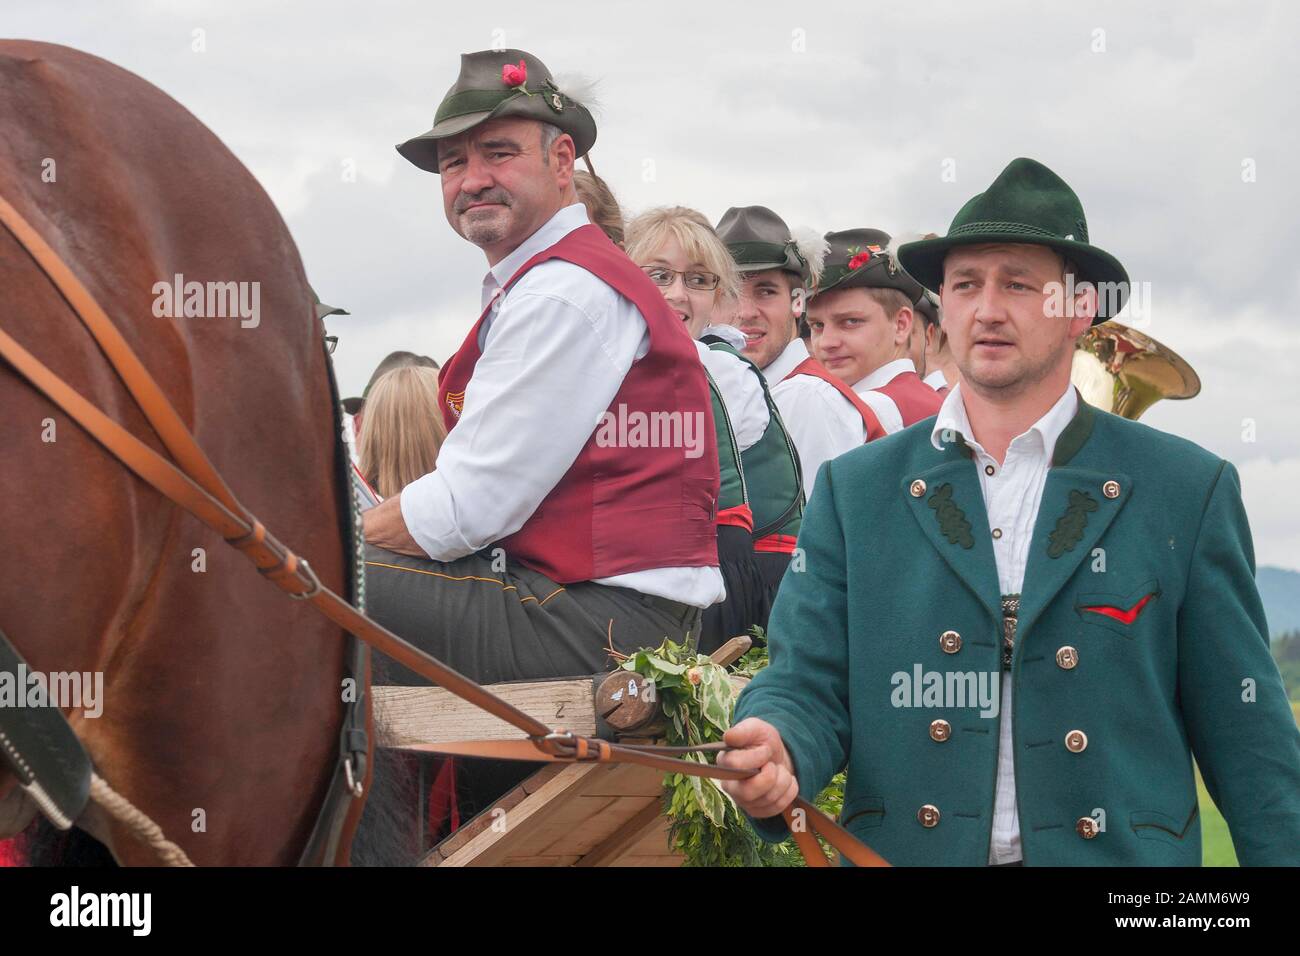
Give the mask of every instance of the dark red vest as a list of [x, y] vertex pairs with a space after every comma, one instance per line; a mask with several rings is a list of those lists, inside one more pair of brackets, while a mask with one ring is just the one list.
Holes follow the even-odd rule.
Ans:
[[783, 380], [787, 380], [797, 375], [806, 374], [819, 378], [833, 385], [854, 407], [862, 418], [866, 431], [865, 442], [886, 436], [886, 432], [873, 411], [857, 394], [853, 389], [831, 373], [815, 358], [809, 357], [793, 369]]
[[[614, 432], [597, 426], [568, 471], [519, 530], [497, 543], [514, 559], [562, 584], [657, 568], [717, 566], [715, 514], [719, 488], [718, 454], [707, 379], [689, 334], [654, 284], [592, 223], [576, 229], [523, 264], [505, 284], [502, 293], [532, 267], [555, 257], [586, 269], [632, 302], [648, 323], [650, 351], [632, 365], [607, 412], [613, 421], [629, 423], [618, 442], [597, 440]], [[490, 305], [444, 368], [439, 389], [440, 404], [448, 432], [454, 428], [463, 408], [466, 389], [480, 355], [479, 332]], [[681, 425], [666, 437], [682, 437], [688, 421], [702, 453], [697, 458], [687, 457], [688, 447], [655, 447], [647, 442], [664, 438], [674, 412]], [[520, 427], [545, 427], [545, 416], [565, 414], [565, 408], [542, 409], [537, 422], [520, 423]], [[661, 424], [643, 429], [639, 439], [634, 426], [637, 421]]]
[[900, 411], [904, 428], [938, 413], [945, 397], [925, 383], [915, 371], [902, 372], [884, 385], [873, 390], [883, 394], [892, 399]]

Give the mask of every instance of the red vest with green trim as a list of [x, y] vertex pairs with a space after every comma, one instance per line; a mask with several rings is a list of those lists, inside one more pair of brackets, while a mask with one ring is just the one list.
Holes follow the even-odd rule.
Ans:
[[[718, 455], [707, 381], [691, 338], [656, 286], [592, 223], [576, 229], [523, 264], [503, 287], [503, 295], [528, 269], [551, 259], [561, 259], [586, 269], [632, 302], [645, 319], [650, 335], [650, 351], [633, 364], [605, 413], [620, 421], [664, 422], [666, 414], [680, 413], [681, 435], [689, 422], [701, 447], [699, 457], [689, 457], [689, 447], [624, 446], [597, 443], [597, 423], [573, 464], [520, 529], [498, 542], [508, 556], [562, 584], [658, 568], [718, 566], [715, 514], [719, 489]], [[443, 370], [439, 390], [440, 405], [448, 432], [456, 426], [478, 358], [480, 328], [490, 312], [490, 304]], [[564, 415], [564, 408], [552, 408], [543, 415]], [[520, 427], [543, 427], [541, 421]]]

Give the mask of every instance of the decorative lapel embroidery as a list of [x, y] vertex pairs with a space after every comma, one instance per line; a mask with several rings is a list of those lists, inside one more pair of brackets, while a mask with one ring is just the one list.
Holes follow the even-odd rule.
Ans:
[[1086, 492], [1075, 489], [1069, 492], [1069, 502], [1065, 512], [1057, 521], [1054, 530], [1050, 533], [1048, 552], [1049, 557], [1056, 559], [1072, 549], [1081, 540], [1088, 521], [1088, 514], [1097, 510], [1099, 503]]
[[952, 499], [953, 487], [950, 483], [944, 483], [928, 500], [929, 507], [935, 510], [939, 523], [941, 532], [950, 543], [957, 544], [966, 549], [972, 548], [974, 544], [970, 522], [966, 520], [964, 513]]
[[460, 417], [462, 412], [465, 392], [463, 390], [458, 392], [450, 392], [446, 393], [446, 403], [457, 419]]

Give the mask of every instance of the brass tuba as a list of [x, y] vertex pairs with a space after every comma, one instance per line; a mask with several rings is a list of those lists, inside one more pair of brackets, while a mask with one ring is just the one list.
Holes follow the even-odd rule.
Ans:
[[1070, 378], [1090, 405], [1135, 421], [1158, 399], [1188, 399], [1197, 395], [1201, 388], [1199, 377], [1188, 362], [1166, 346], [1142, 332], [1114, 321], [1108, 321], [1092, 327], [1078, 340]]

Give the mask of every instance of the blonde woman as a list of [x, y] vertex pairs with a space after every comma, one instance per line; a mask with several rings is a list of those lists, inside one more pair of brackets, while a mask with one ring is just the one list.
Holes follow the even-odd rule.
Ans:
[[725, 601], [706, 610], [699, 649], [707, 654], [731, 637], [747, 634], [752, 625], [765, 626], [780, 576], [769, 581], [755, 552], [755, 540], [778, 534], [797, 535], [803, 502], [797, 458], [759, 369], [740, 354], [745, 340], [736, 328], [708, 324], [713, 316], [726, 314], [740, 287], [735, 262], [703, 214], [685, 207], [666, 207], [646, 211], [626, 226], [626, 251], [660, 289], [692, 338], [710, 379], [720, 458], [721, 485], [717, 515], [719, 560], [728, 593]]
[[359, 444], [359, 469], [364, 479], [383, 499], [395, 495], [410, 483], [435, 469], [438, 453], [447, 434], [438, 405], [438, 370], [422, 366], [406, 366], [387, 372], [378, 378], [368, 390]]
[[573, 182], [577, 196], [586, 208], [590, 221], [600, 227], [615, 244], [622, 248], [625, 241], [623, 216], [619, 205], [607, 183], [593, 173], [579, 169], [574, 174]]

